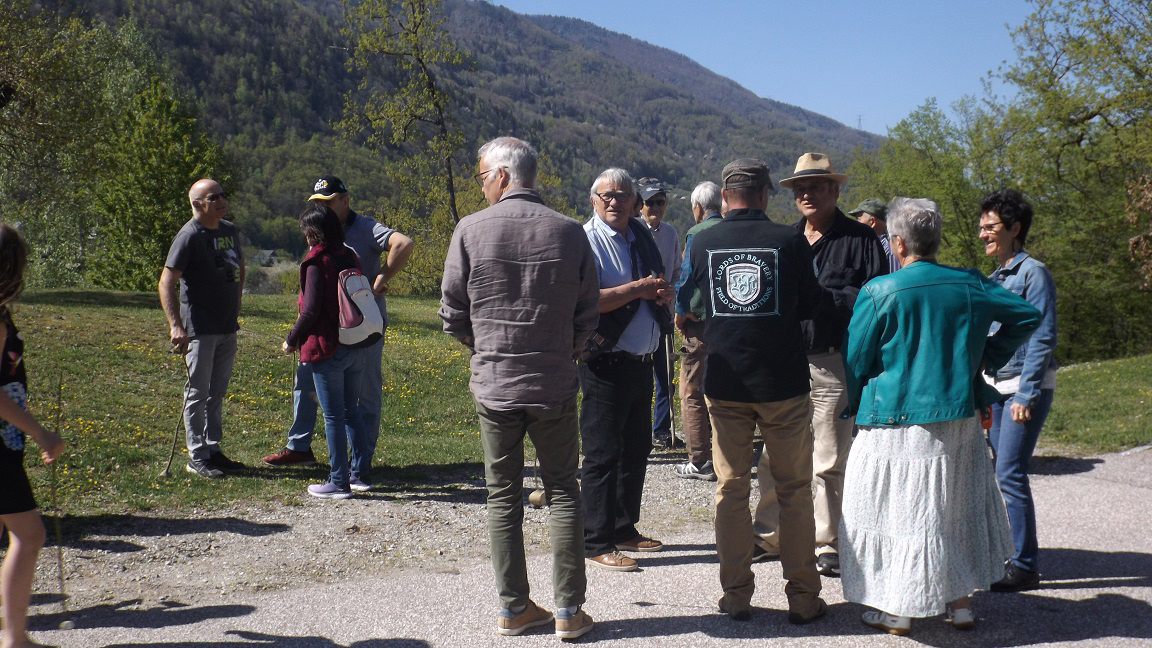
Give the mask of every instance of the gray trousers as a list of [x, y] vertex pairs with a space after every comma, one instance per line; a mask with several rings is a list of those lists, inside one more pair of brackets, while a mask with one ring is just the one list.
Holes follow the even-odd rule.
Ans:
[[524, 517], [523, 476], [525, 457], [523, 440], [526, 433], [535, 447], [542, 481], [550, 501], [549, 532], [553, 558], [553, 584], [555, 605], [560, 608], [581, 605], [585, 602], [586, 581], [584, 555], [582, 504], [578, 479], [579, 437], [575, 398], [554, 409], [528, 408], [508, 410], [491, 410], [477, 402], [476, 409], [479, 416], [484, 454], [490, 552], [502, 607], [513, 608], [528, 604], [529, 592], [522, 525]]
[[184, 391], [184, 421], [186, 432], [186, 442], [189, 458], [195, 461], [206, 461], [213, 454], [220, 452], [219, 446], [222, 435], [222, 409], [231, 375], [237, 347], [237, 334], [196, 335], [189, 342], [188, 352], [185, 356], [188, 372], [188, 378]]

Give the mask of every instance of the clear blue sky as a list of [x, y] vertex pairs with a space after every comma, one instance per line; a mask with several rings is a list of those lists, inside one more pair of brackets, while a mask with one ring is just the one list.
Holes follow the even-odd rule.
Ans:
[[[933, 96], [945, 110], [963, 95], [981, 95], [987, 73], [1016, 58], [1007, 25], [1019, 26], [1034, 8], [1025, 0], [825, 0], [821, 2], [783, 2], [768, 0], [650, 0], [646, 2], [623, 0], [490, 0], [519, 13], [578, 17], [600, 26], [681, 53], [759, 95], [820, 113], [850, 126], [881, 134]], [[1011, 92], [1000, 86], [994, 86], [998, 93]]]

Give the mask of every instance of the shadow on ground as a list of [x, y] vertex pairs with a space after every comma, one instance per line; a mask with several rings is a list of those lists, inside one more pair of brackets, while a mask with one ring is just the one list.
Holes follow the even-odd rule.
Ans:
[[139, 643], [131, 643], [111, 644], [105, 648], [145, 648], [151, 646], [163, 645], [167, 648], [237, 648], [264, 645], [280, 648], [426, 648], [431, 645], [421, 640], [405, 639], [375, 639], [358, 641], [346, 646], [322, 637], [294, 637], [243, 631], [232, 631], [227, 634], [236, 636], [238, 641]]
[[1030, 461], [1029, 473], [1039, 475], [1063, 475], [1080, 474], [1090, 472], [1098, 465], [1104, 462], [1102, 458], [1051, 457], [1035, 457]]
[[54, 630], [66, 619], [72, 620], [77, 628], [161, 628], [193, 624], [212, 619], [241, 617], [252, 613], [257, 609], [250, 605], [191, 606], [178, 602], [168, 601], [151, 608], [139, 608], [140, 598], [113, 603], [96, 605], [64, 613], [29, 614], [29, 628], [38, 631]]
[[[97, 550], [116, 553], [125, 553], [143, 550], [142, 546], [114, 538], [120, 535], [145, 536], [179, 535], [199, 533], [225, 532], [257, 537], [290, 531], [290, 525], [278, 523], [258, 523], [235, 517], [199, 518], [158, 517], [121, 514], [101, 514], [95, 515], [66, 516], [60, 519], [64, 546], [81, 550]], [[54, 517], [44, 513], [45, 524], [52, 529]], [[111, 536], [94, 540], [93, 536]]]

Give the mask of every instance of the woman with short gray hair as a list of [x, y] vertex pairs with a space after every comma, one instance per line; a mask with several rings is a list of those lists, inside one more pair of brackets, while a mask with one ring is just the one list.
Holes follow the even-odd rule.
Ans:
[[[1013, 552], [1009, 528], [976, 410], [997, 399], [981, 378], [981, 369], [1000, 367], [1040, 323], [1039, 313], [1027, 302], [970, 269], [953, 268], [936, 264], [942, 218], [934, 201], [896, 197], [888, 208], [889, 237], [901, 270], [866, 283], [857, 298], [843, 347], [848, 393], [859, 430], [846, 466], [840, 546], [844, 598], [876, 608], [863, 613], [863, 623], [892, 634], [907, 635], [912, 618], [944, 614], [955, 629], [968, 630], [975, 624], [968, 597], [974, 590], [986, 588], [1002, 576], [1004, 559]], [[992, 336], [986, 335], [993, 321], [1001, 324]]]

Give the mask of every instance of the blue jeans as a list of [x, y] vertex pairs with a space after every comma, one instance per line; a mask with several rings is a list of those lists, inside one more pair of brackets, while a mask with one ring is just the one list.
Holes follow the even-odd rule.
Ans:
[[364, 360], [365, 350], [340, 346], [333, 357], [311, 363], [316, 395], [323, 412], [330, 464], [329, 481], [339, 486], [347, 486], [350, 478], [348, 452], [350, 444], [354, 455], [364, 456], [368, 439], [359, 408], [359, 399]]
[[1028, 475], [1029, 462], [1053, 400], [1054, 390], [1042, 389], [1035, 406], [1031, 408], [1031, 421], [1021, 423], [1012, 421], [1010, 412], [1011, 398], [993, 406], [992, 423], [989, 432], [989, 441], [994, 455], [997, 479], [1007, 508], [1015, 551], [1010, 561], [1018, 567], [1031, 571], [1037, 571], [1038, 545], [1034, 503], [1032, 497]]
[[[358, 351], [367, 352], [362, 356], [366, 364], [362, 372], [359, 404], [369, 442], [361, 455], [349, 438], [349, 442], [353, 447], [350, 468], [352, 477], [368, 476], [379, 434], [381, 406], [382, 381], [381, 366], [383, 342], [383, 338], [374, 344]], [[298, 363], [293, 391], [293, 423], [288, 433], [286, 448], [298, 452], [306, 452], [310, 450], [317, 417], [317, 402], [314, 384], [312, 365], [308, 363]]]
[[211, 455], [220, 452], [219, 446], [222, 435], [222, 409], [231, 375], [237, 347], [237, 334], [231, 333], [215, 335], [197, 335], [190, 340], [187, 354], [184, 359], [187, 364], [188, 376], [184, 392], [184, 411], [183, 415], [186, 432], [186, 444], [190, 458], [195, 461], [207, 461]]

